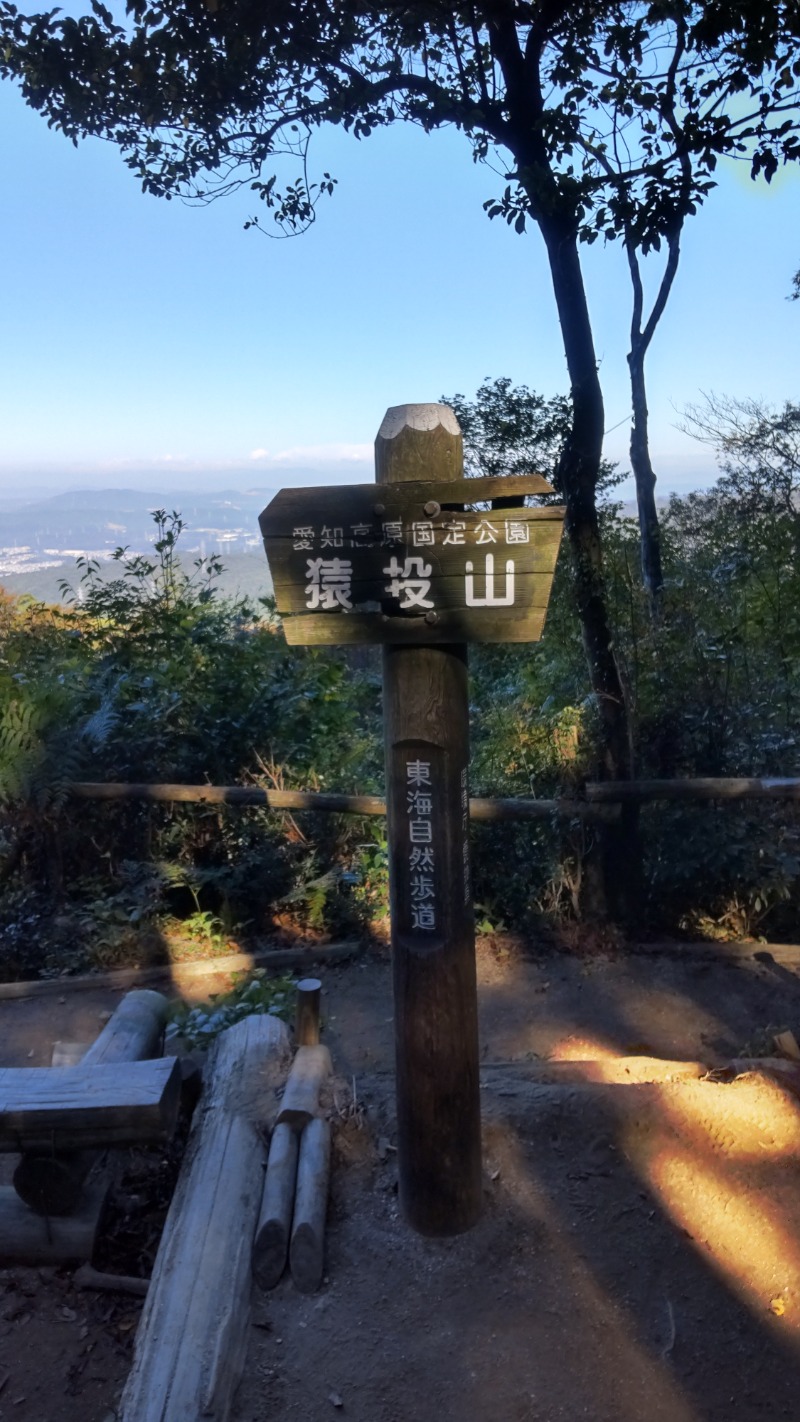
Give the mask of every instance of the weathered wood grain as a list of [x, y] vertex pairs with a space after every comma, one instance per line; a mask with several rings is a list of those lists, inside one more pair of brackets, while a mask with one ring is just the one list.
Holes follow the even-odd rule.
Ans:
[[[384, 712], [393, 970], [400, 1203], [407, 1221], [423, 1234], [452, 1235], [473, 1226], [481, 1209], [481, 1162], [474, 920], [469, 877], [469, 737], [467, 647], [454, 615], [445, 646], [384, 646]], [[417, 477], [422, 466], [434, 481], [460, 480], [462, 469], [461, 438], [451, 410], [429, 438], [436, 407], [408, 406], [389, 410], [376, 440], [376, 472], [381, 494]], [[433, 855], [433, 928], [423, 926], [411, 883], [408, 766], [418, 761], [429, 767], [431, 785], [430, 842]]]
[[[470, 517], [470, 506], [487, 503], [499, 498], [522, 498], [526, 496], [551, 495], [555, 492], [551, 484], [540, 474], [441, 479], [435, 457], [429, 465], [418, 463], [415, 478], [404, 482], [402, 486], [378, 491], [373, 483], [339, 486], [294, 487], [280, 490], [258, 517], [262, 533], [265, 538], [291, 536], [295, 527], [311, 524], [349, 528], [353, 525], [389, 522], [399, 519], [420, 520], [430, 518], [424, 506], [431, 501], [437, 502], [445, 513], [458, 512]], [[559, 507], [551, 505], [525, 512], [546, 518], [558, 513]], [[409, 444], [405, 452], [407, 459], [416, 457]], [[442, 441], [453, 437], [444, 432]], [[431, 477], [422, 477], [427, 468]], [[444, 458], [451, 457], [445, 449]]]
[[260, 1287], [267, 1290], [276, 1286], [284, 1272], [288, 1255], [296, 1186], [299, 1138], [292, 1126], [286, 1123], [277, 1124], [272, 1135], [264, 1183], [264, 1189], [253, 1249], [253, 1274]]
[[[448, 612], [462, 612], [478, 629], [482, 619], [496, 612], [516, 612], [518, 618], [532, 609], [543, 610], [547, 609], [553, 578], [553, 569], [529, 568], [516, 559], [514, 581], [515, 603], [507, 608], [466, 606], [464, 587], [464, 559], [462, 551], [461, 568], [454, 572], [438, 572], [433, 557], [423, 559], [423, 565], [431, 568], [429, 600], [435, 604], [426, 610], [442, 615]], [[387, 577], [371, 566], [364, 567], [353, 577], [351, 589], [352, 610], [315, 611], [314, 616], [332, 619], [344, 619], [380, 610], [390, 617], [401, 616], [394, 603], [386, 598]], [[280, 582], [275, 581], [274, 591], [278, 609], [283, 615], [308, 614], [305, 574], [300, 572], [294, 577], [289, 567]], [[506, 553], [502, 550], [494, 555], [495, 585], [501, 588], [505, 575]], [[483, 561], [480, 555], [471, 561], [477, 569], [476, 584], [480, 592], [484, 582]], [[425, 610], [414, 609], [403, 615], [408, 619], [425, 618]]]
[[[440, 473], [455, 456], [446, 444], [460, 439], [442, 425], [433, 430], [402, 432], [385, 441], [397, 464], [435, 472], [430, 482], [385, 480], [380, 487], [366, 485], [324, 490], [283, 489], [259, 517], [278, 605], [289, 644], [354, 644], [374, 642], [527, 641], [540, 638], [565, 517], [562, 507], [524, 508], [525, 493], [553, 491], [539, 476], [447, 481]], [[416, 602], [407, 594], [402, 579], [416, 576], [423, 580]], [[505, 506], [475, 509], [468, 505], [492, 500]], [[337, 586], [323, 597], [323, 574]]]
[[307, 1293], [315, 1292], [322, 1282], [324, 1263], [324, 1244], [329, 1182], [331, 1145], [330, 1126], [327, 1120], [316, 1118], [305, 1127], [300, 1138], [296, 1190], [290, 1247], [290, 1267], [293, 1280], [299, 1291]]
[[[386, 815], [386, 799], [375, 795], [355, 795], [294, 791], [274, 791], [253, 787], [198, 785], [142, 784], [73, 782], [68, 792], [80, 798], [107, 800], [118, 799], [265, 805], [272, 809], [377, 816]], [[560, 800], [487, 797], [472, 797], [469, 802], [470, 819], [481, 821], [565, 818], [599, 822], [615, 812], [613, 804], [591, 805], [581, 800], [564, 798]], [[62, 991], [65, 981], [49, 981], [38, 985], [44, 989]], [[280, 954], [288, 960], [296, 950]], [[267, 954], [257, 956], [260, 963], [271, 956]], [[9, 985], [0, 984], [0, 997]], [[104, 976], [86, 981], [102, 983]], [[330, 946], [324, 945], [320, 951], [327, 955]], [[197, 969], [203, 973], [207, 968], [201, 963]], [[162, 970], [153, 970], [155, 976]]]
[[[168, 1010], [168, 1000], [160, 993], [147, 990], [130, 991], [118, 1005], [96, 1040], [84, 1050], [79, 1060], [86, 1066], [100, 1066], [144, 1059], [160, 1054]], [[43, 1215], [67, 1215], [77, 1208], [83, 1186], [96, 1157], [92, 1151], [72, 1152], [62, 1155], [50, 1148], [44, 1151], [24, 1153], [14, 1172], [13, 1185], [20, 1197], [30, 1208]]]
[[318, 978], [305, 978], [298, 981], [296, 988], [295, 1035], [295, 1047], [318, 1045], [320, 1036], [320, 1002], [322, 983]]
[[267, 1015], [250, 1017], [221, 1034], [210, 1050], [204, 1095], [195, 1114], [181, 1173], [169, 1212], [137, 1334], [133, 1363], [120, 1405], [120, 1422], [226, 1422], [244, 1362], [250, 1305], [252, 1248], [261, 1198], [266, 1152], [259, 1129], [267, 1115], [271, 1073], [288, 1050], [288, 1031], [278, 1019]]
[[288, 645], [350, 645], [379, 644], [403, 646], [431, 646], [467, 640], [474, 642], [532, 642], [540, 639], [545, 622], [545, 610], [540, 608], [525, 610], [510, 607], [486, 609], [478, 622], [467, 609], [438, 612], [434, 623], [426, 622], [425, 617], [391, 616], [377, 612], [337, 614], [311, 613], [287, 617], [282, 624]]
[[277, 1118], [277, 1123], [286, 1123], [299, 1131], [317, 1114], [322, 1087], [332, 1073], [331, 1057], [328, 1047], [318, 1044], [302, 1046], [297, 1050], [285, 1088]]
[[82, 1063], [72, 1068], [0, 1068], [0, 1151], [66, 1151], [168, 1139], [174, 1129], [180, 1093], [180, 1067], [175, 1058], [95, 1066]]

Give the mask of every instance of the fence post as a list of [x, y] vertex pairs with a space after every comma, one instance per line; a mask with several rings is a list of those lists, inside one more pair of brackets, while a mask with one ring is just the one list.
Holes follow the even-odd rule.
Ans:
[[[460, 1233], [476, 1223], [482, 1201], [476, 974], [469, 866], [468, 711], [467, 649], [465, 643], [422, 646], [384, 645], [383, 675], [397, 1085], [399, 1183], [401, 1207], [408, 1222], [421, 1233], [436, 1236]], [[388, 410], [375, 441], [378, 485], [463, 479], [462, 439], [456, 418], [447, 405], [402, 405]], [[409, 557], [403, 570], [410, 578], [425, 576], [436, 553], [420, 531], [419, 560]], [[440, 506], [431, 504], [419, 512], [437, 517]], [[382, 512], [378, 488], [375, 511], [379, 519]]]

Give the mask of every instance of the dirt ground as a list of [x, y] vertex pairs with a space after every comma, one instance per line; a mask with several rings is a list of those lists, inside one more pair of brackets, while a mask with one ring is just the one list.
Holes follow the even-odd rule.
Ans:
[[[323, 972], [325, 1031], [339, 1081], [325, 1283], [316, 1296], [299, 1295], [287, 1277], [269, 1295], [256, 1292], [246, 1373], [235, 1402], [232, 1422], [322, 1422], [337, 1415], [359, 1422], [539, 1422], [579, 1418], [600, 1422], [743, 1422], [797, 1416], [800, 1393], [800, 1103], [763, 1077], [747, 1076], [733, 1084], [688, 1080], [623, 1085], [542, 1085], [539, 1061], [648, 1056], [718, 1065], [764, 1049], [771, 1032], [788, 1027], [800, 1035], [800, 971], [766, 960], [644, 955], [581, 958], [496, 940], [479, 950], [485, 1212], [474, 1231], [452, 1240], [424, 1240], [405, 1227], [398, 1208], [393, 1099], [391, 982], [387, 957], [371, 957]], [[0, 1269], [0, 1418], [31, 1422], [111, 1422], [130, 1360], [140, 1302], [132, 1297], [79, 1291], [71, 1269]], [[91, 1041], [120, 996], [114, 992], [69, 993], [0, 1004], [0, 1065], [48, 1065], [54, 1041]]]

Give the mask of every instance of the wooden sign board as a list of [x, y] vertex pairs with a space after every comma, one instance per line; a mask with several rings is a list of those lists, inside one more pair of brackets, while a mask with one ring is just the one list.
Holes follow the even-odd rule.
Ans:
[[[293, 644], [391, 643], [412, 645], [459, 642], [529, 642], [541, 638], [563, 526], [563, 506], [523, 507], [524, 495], [554, 491], [540, 475], [450, 481], [281, 490], [259, 518], [287, 643]], [[491, 509], [490, 499], [514, 500], [519, 506]]]

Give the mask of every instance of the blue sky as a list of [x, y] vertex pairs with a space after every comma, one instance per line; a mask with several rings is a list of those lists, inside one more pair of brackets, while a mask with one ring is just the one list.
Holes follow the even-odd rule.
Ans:
[[[202, 209], [144, 196], [112, 147], [95, 140], [74, 148], [24, 105], [13, 86], [0, 83], [0, 175], [6, 213], [0, 231], [3, 278], [0, 493], [93, 486], [159, 488], [274, 487], [295, 482], [355, 481], [372, 478], [372, 442], [387, 406], [459, 391], [470, 397], [484, 377], [506, 375], [549, 396], [567, 387], [556, 315], [538, 233], [517, 236], [482, 212], [482, 201], [498, 190], [499, 178], [473, 164], [464, 138], [397, 127], [360, 144], [336, 130], [317, 136], [316, 162], [340, 178], [314, 229], [296, 240], [272, 241], [242, 227], [254, 206], [245, 192]], [[703, 212], [688, 224], [677, 285], [648, 360], [653, 456], [663, 492], [702, 486], [714, 477], [711, 453], [676, 429], [680, 409], [704, 390], [781, 402], [799, 397], [800, 304], [785, 300], [800, 259], [800, 177], [782, 173], [769, 190], [729, 164]], [[595, 244], [584, 256], [606, 404], [607, 453], [626, 467], [628, 401], [625, 356], [630, 294], [620, 251]]]

